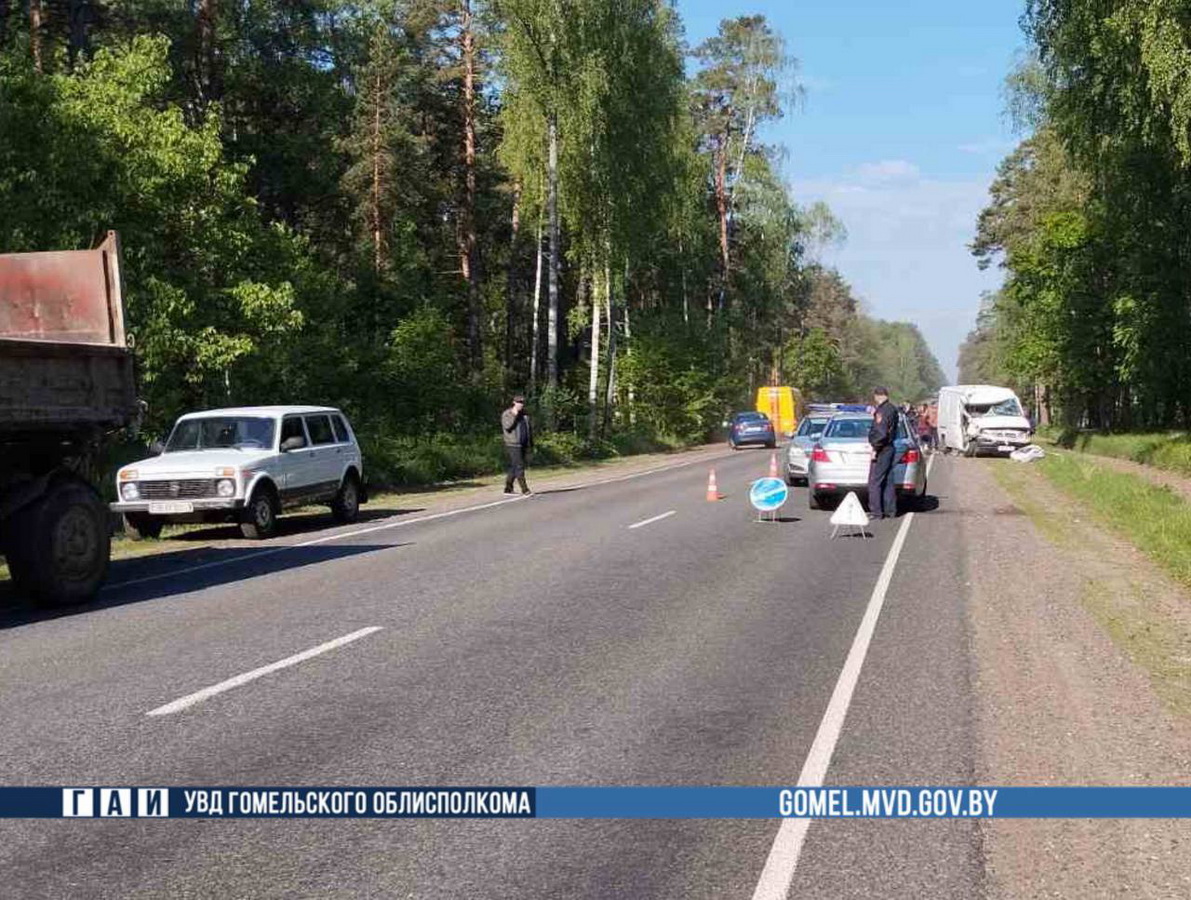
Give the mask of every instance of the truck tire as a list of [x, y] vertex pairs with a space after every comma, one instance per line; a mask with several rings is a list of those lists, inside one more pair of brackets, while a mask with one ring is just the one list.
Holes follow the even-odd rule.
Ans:
[[132, 540], [154, 539], [159, 538], [165, 524], [163, 519], [151, 516], [146, 513], [129, 513], [124, 515], [124, 526], [125, 532]]
[[336, 522], [344, 524], [354, 522], [358, 516], [360, 500], [359, 483], [354, 473], [349, 473], [344, 479], [342, 484], [331, 504], [332, 515]]
[[822, 509], [822, 502], [818, 494], [812, 489], [808, 489], [808, 508], [811, 510], [818, 510]]
[[38, 501], [18, 515], [16, 533], [10, 553], [10, 567], [16, 587], [36, 603], [46, 606], [72, 605], [92, 600], [107, 576], [110, 550], [107, 507], [89, 485], [74, 478], [58, 482]]
[[243, 509], [240, 521], [241, 532], [247, 539], [265, 539], [273, 537], [277, 530], [277, 522], [278, 504], [271, 490], [263, 486], [256, 490]]

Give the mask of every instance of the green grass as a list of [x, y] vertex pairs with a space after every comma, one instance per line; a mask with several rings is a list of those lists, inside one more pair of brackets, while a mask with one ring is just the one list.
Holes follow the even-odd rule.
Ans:
[[1084, 504], [1105, 524], [1127, 539], [1186, 587], [1191, 587], [1191, 504], [1167, 487], [1156, 485], [1139, 476], [1110, 469], [1075, 455], [1052, 454], [1032, 465], [1060, 490]]
[[1116, 645], [1123, 649], [1132, 662], [1146, 672], [1157, 694], [1175, 712], [1185, 715], [1191, 713], [1191, 660], [1188, 637], [1183, 630], [1150, 607], [1144, 590], [1134, 583], [1119, 589], [1113, 589], [1094, 581], [1088, 581], [1080, 601]]
[[[1143, 478], [1094, 464], [1090, 459], [1073, 454], [1053, 455], [1030, 465], [997, 465], [994, 477], [1052, 545], [1078, 550], [1089, 539], [1086, 529], [1102, 524], [1131, 542], [1185, 586], [1191, 584], [1191, 505], [1174, 493]], [[1105, 572], [1087, 573], [1079, 601], [1114, 643], [1147, 674], [1158, 696], [1176, 713], [1191, 716], [1191, 637], [1183, 621], [1164, 612], [1145, 583], [1145, 575], [1120, 564]], [[1073, 522], [1067, 512], [1039, 498], [1036, 477], [1044, 478], [1090, 513], [1080, 522]]]
[[1031, 490], [1031, 467], [1022, 465], [1003, 465], [1000, 460], [992, 469], [994, 477], [1010, 496], [1014, 503], [1031, 521], [1034, 525], [1052, 544], [1062, 547], [1071, 546], [1073, 542], [1071, 530], [1054, 511], [1043, 502], [1037, 499], [1035, 490]]
[[[505, 469], [505, 454], [499, 435], [469, 436], [435, 435], [424, 438], [369, 436], [361, 440], [368, 481], [375, 489], [425, 487], [456, 481], [466, 481], [502, 473]], [[611, 439], [592, 442], [568, 432], [552, 432], [537, 437], [530, 460], [531, 469], [565, 468], [618, 457], [679, 450], [690, 444], [677, 440], [631, 432], [620, 433]]]
[[[424, 438], [369, 436], [361, 439], [369, 485], [379, 488], [403, 488], [437, 485], [501, 474], [505, 467], [504, 451], [498, 434], [477, 436], [435, 435]], [[574, 467], [605, 459], [681, 449], [687, 445], [679, 441], [631, 432], [616, 435], [613, 440], [589, 442], [571, 432], [546, 433], [537, 438], [530, 462], [532, 470]]]
[[1183, 432], [1106, 434], [1071, 430], [1047, 429], [1042, 432], [1045, 437], [1062, 447], [1087, 453], [1129, 460], [1191, 477], [1191, 435]]

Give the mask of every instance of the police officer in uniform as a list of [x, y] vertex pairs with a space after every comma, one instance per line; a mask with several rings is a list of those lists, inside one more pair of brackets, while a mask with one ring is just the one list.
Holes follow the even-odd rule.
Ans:
[[873, 422], [868, 438], [873, 454], [870, 470], [868, 489], [870, 518], [878, 519], [891, 518], [896, 515], [896, 488], [893, 478], [896, 451], [895, 442], [898, 430], [898, 410], [890, 401], [888, 389], [884, 387], [876, 387], [873, 392], [875, 409]]

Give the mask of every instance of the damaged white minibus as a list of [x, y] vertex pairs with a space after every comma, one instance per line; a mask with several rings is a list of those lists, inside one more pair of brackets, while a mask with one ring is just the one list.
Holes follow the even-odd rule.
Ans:
[[986, 385], [961, 385], [940, 388], [938, 404], [938, 434], [939, 446], [945, 452], [955, 452], [970, 456], [980, 453], [992, 453], [1006, 455], [1031, 443], [1032, 427], [1016, 394], [1009, 388]]

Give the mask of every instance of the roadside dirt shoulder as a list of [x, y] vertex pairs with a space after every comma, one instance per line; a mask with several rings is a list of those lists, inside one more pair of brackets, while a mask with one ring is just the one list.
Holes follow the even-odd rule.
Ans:
[[[952, 460], [962, 470], [955, 502], [965, 535], [979, 751], [977, 778], [980, 784], [1035, 786], [1191, 785], [1191, 725], [1177, 670], [1191, 645], [1191, 607], [1185, 594], [1132, 548], [1104, 534], [1028, 467], [999, 460]], [[991, 897], [1191, 897], [1191, 822], [1160, 820], [993, 820], [985, 823], [985, 851]], [[996, 466], [1015, 466], [995, 474]]]

